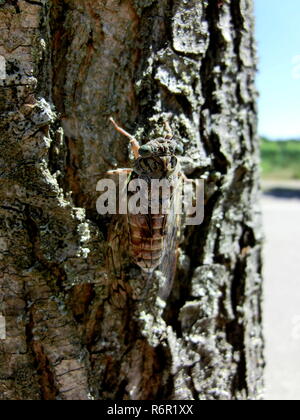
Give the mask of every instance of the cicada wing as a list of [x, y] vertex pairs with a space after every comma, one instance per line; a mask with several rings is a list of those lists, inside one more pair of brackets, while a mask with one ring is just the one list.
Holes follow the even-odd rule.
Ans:
[[107, 253], [107, 263], [109, 295], [112, 303], [118, 307], [124, 307], [127, 301], [130, 292], [126, 281], [126, 268], [129, 262], [129, 257], [128, 253], [129, 245], [129, 232], [127, 216], [125, 215], [114, 215], [111, 221], [108, 234]]
[[127, 216], [125, 215], [115, 215], [112, 219], [108, 233], [107, 255], [108, 269], [114, 276], [118, 277], [122, 277], [122, 271], [124, 268], [124, 264], [128, 259], [129, 237], [129, 232]]
[[[130, 258], [128, 251], [130, 244], [128, 220], [127, 214], [117, 214], [112, 216], [109, 226], [107, 241], [107, 259], [108, 283], [110, 299], [115, 306], [122, 307], [126, 304], [129, 292], [126, 280], [126, 268], [128, 265]], [[123, 169], [115, 171], [120, 177], [114, 177], [115, 182], [118, 183], [118, 192], [117, 201], [119, 204], [124, 201], [125, 205], [127, 204], [127, 186], [131, 176], [131, 172], [128, 169], [122, 170]]]
[[174, 192], [171, 199], [168, 214], [166, 218], [165, 235], [165, 250], [161, 265], [160, 264], [159, 270], [162, 274], [161, 285], [159, 295], [163, 300], [167, 299], [171, 292], [177, 268], [178, 251], [181, 235], [181, 215], [179, 210], [180, 206], [181, 192], [180, 185], [175, 185]]

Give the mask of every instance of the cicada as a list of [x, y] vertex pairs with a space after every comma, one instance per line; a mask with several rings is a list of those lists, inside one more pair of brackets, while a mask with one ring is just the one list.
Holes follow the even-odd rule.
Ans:
[[[108, 240], [111, 256], [110, 262], [121, 271], [120, 262], [126, 253], [141, 270], [148, 279], [152, 277], [154, 271], [159, 270], [164, 278], [164, 285], [159, 294], [164, 297], [168, 294], [176, 271], [177, 251], [181, 228], [181, 216], [179, 211], [181, 186], [183, 177], [178, 156], [183, 153], [183, 148], [174, 138], [168, 123], [164, 124], [166, 133], [164, 137], [154, 139], [141, 146], [135, 138], [123, 129], [111, 118], [110, 120], [118, 132], [129, 138], [134, 158], [133, 168], [126, 168], [108, 171], [108, 174], [126, 174], [126, 190], [128, 203], [133, 196], [133, 192], [128, 190], [132, 183], [140, 188], [140, 199], [144, 201], [143, 212], [134, 211], [129, 204], [126, 216], [117, 215], [117, 220], [112, 223]], [[165, 184], [168, 188], [164, 191], [159, 188]]]

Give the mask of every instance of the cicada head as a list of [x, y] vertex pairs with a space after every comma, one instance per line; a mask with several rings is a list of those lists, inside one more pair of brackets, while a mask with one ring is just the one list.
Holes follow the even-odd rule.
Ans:
[[153, 178], [160, 178], [165, 177], [167, 178], [173, 174], [178, 168], [178, 155], [183, 153], [182, 146], [172, 139], [158, 138], [159, 139], [152, 140], [139, 148], [139, 152], [140, 156], [135, 163], [135, 171], [140, 175], [144, 175]]

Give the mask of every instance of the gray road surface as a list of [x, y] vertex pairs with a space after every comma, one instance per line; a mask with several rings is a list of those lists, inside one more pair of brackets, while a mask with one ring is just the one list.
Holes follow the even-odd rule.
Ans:
[[[280, 186], [281, 190], [274, 190], [275, 196], [264, 196], [263, 202], [264, 225], [266, 238], [265, 255], [265, 303], [264, 310], [267, 366], [266, 375], [266, 400], [300, 400], [300, 184], [299, 189], [294, 185], [290, 195], [286, 186]], [[290, 196], [292, 198], [281, 198]]]

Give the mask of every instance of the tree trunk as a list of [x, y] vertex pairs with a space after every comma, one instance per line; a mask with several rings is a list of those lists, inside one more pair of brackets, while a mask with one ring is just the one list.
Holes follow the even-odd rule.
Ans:
[[[263, 386], [263, 344], [261, 318], [261, 238], [258, 178], [259, 147], [256, 132], [256, 92], [254, 84], [256, 61], [251, 0], [34, 0], [1, 0], [0, 9], [2, 72], [4, 62], [6, 73], [0, 81], [1, 137], [0, 311], [6, 320], [6, 339], [0, 341], [0, 399], [81, 399], [177, 399], [226, 400], [260, 398]], [[135, 298], [142, 276], [135, 264], [119, 268], [117, 283], [108, 254], [107, 240], [112, 221], [96, 212], [96, 183], [108, 169], [131, 166], [127, 140], [114, 131], [108, 120], [111, 115], [139, 140], [152, 139], [162, 118], [167, 118], [184, 146], [182, 166], [189, 178], [206, 178], [205, 219], [203, 225], [186, 227], [184, 240], [180, 246], [176, 277], [169, 297], [164, 301], [157, 297], [155, 280], [146, 299]]]

